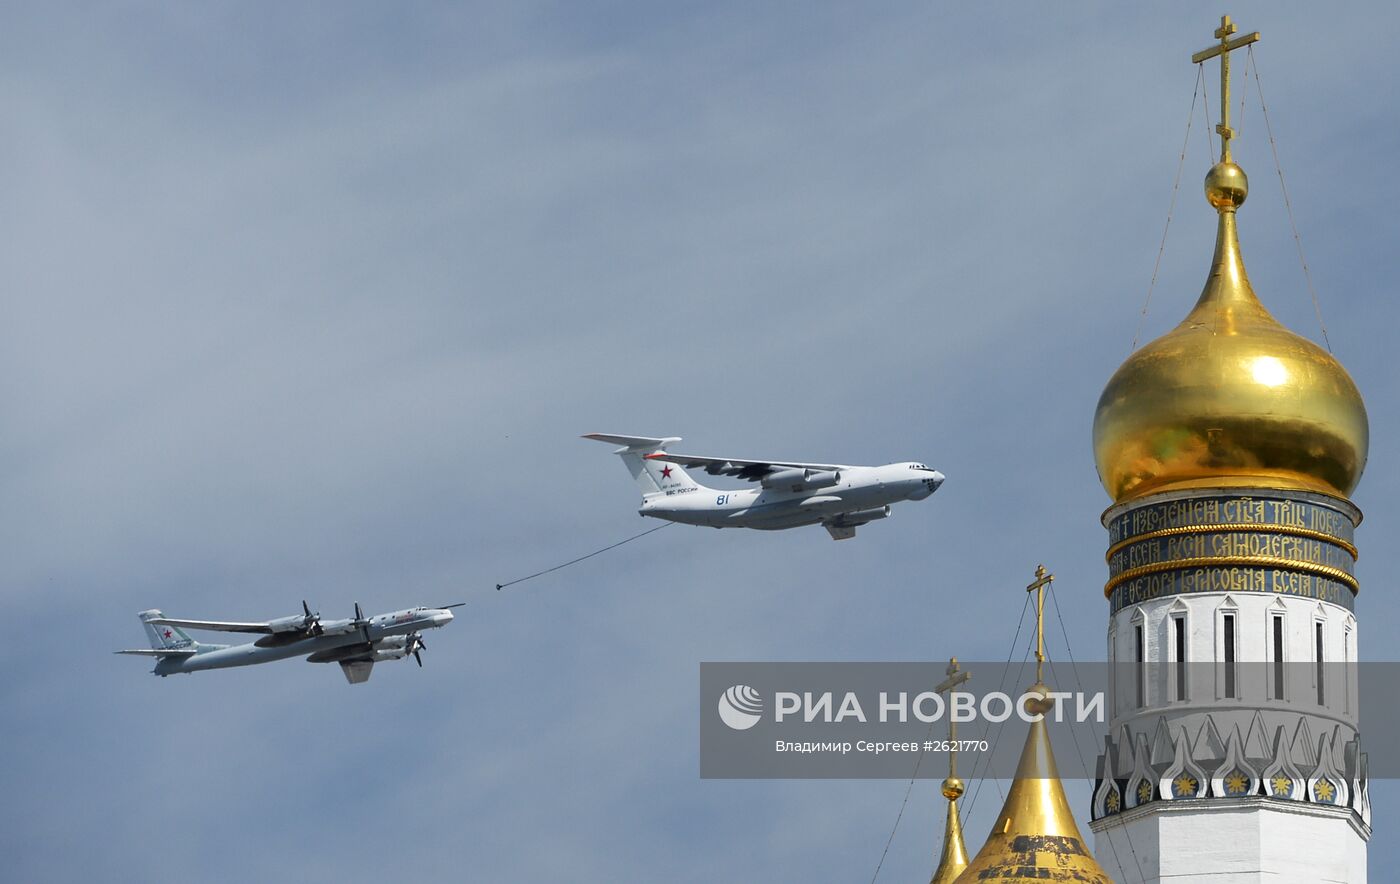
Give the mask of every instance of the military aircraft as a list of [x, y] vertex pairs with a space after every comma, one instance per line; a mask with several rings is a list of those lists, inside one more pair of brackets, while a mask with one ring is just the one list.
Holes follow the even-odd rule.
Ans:
[[[403, 659], [411, 654], [422, 667], [421, 651], [426, 648], [419, 630], [442, 627], [453, 620], [451, 609], [466, 603], [460, 603], [433, 608], [419, 607], [365, 618], [357, 601], [353, 618], [325, 621], [303, 601], [304, 615], [292, 615], [264, 622], [228, 622], [166, 618], [160, 610], [148, 610], [140, 614], [152, 648], [120, 650], [114, 653], [156, 657], [153, 673], [160, 676], [258, 664], [300, 656], [317, 663], [338, 662], [350, 684], [367, 682], [375, 662]], [[205, 644], [194, 641], [183, 631], [189, 629], [262, 634], [256, 641], [238, 645]]]
[[[822, 523], [835, 541], [853, 538], [859, 526], [888, 517], [891, 503], [928, 498], [944, 482], [944, 474], [921, 463], [905, 462], [876, 466], [857, 466], [670, 454], [665, 448], [682, 440], [678, 437], [661, 438], [589, 433], [582, 437], [621, 446], [616, 450], [642, 490], [641, 516], [715, 528], [734, 527], [775, 530]], [[760, 484], [759, 490], [723, 490], [700, 485], [685, 472], [686, 468], [703, 468], [707, 474], [736, 477]]]

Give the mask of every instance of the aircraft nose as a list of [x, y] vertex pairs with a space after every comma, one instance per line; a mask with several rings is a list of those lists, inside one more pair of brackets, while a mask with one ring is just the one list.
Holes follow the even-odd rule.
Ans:
[[448, 610], [437, 610], [432, 616], [433, 624], [440, 626], [445, 625], [453, 620], [454, 616], [452, 612]]
[[946, 477], [940, 472], [931, 470], [930, 473], [918, 479], [918, 483], [910, 495], [911, 500], [923, 500], [933, 494], [941, 485]]

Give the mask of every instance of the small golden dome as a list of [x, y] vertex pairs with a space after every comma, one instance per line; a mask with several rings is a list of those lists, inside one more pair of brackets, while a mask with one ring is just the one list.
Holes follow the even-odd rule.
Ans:
[[1323, 349], [1283, 327], [1263, 307], [1249, 283], [1240, 254], [1235, 212], [1247, 195], [1247, 179], [1239, 166], [1227, 161], [1213, 166], [1205, 181], [1206, 197], [1220, 214], [1212, 269], [1198, 303], [1178, 327], [1134, 353], [1115, 373], [1101, 395], [1094, 420], [1094, 453], [1100, 479], [1115, 503], [1164, 490], [1195, 487], [1263, 487], [1310, 491], [1345, 497], [1355, 488], [1366, 463], [1369, 437], [1367, 417], [1361, 395], [1343, 366]]
[[[1008, 791], [1002, 809], [984, 845], [959, 876], [955, 884], [1014, 884], [1028, 879], [1096, 884], [1113, 884], [1085, 844], [1061, 784], [1043, 713], [1031, 724], [1012, 785]], [[1054, 704], [1048, 688], [1039, 681], [1026, 692], [1040, 696], [1026, 705], [1028, 709], [1048, 711]]]

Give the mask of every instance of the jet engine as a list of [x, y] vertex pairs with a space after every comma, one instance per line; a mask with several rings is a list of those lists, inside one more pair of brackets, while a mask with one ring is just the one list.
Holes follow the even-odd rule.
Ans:
[[840, 472], [794, 468], [776, 471], [762, 478], [759, 483], [766, 489], [800, 491], [817, 489], [838, 484], [840, 480]]
[[830, 524], [844, 528], [852, 528], [861, 526], [873, 521], [886, 518], [890, 515], [891, 509], [887, 504], [886, 506], [844, 513], [830, 520]]

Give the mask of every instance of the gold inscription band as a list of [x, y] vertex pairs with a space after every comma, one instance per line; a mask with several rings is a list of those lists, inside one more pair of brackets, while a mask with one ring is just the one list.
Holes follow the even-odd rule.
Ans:
[[1359, 592], [1359, 583], [1352, 575], [1333, 567], [1274, 557], [1254, 556], [1232, 556], [1228, 557], [1200, 557], [1150, 564], [1126, 570], [1109, 580], [1104, 589], [1104, 597], [1110, 597], [1114, 589], [1122, 583], [1142, 576], [1169, 571], [1203, 567], [1217, 567], [1240, 566], [1266, 568], [1279, 568], [1313, 574], [1330, 579], [1348, 586], [1354, 595]]
[[1355, 561], [1358, 557], [1357, 547], [1348, 541], [1329, 534], [1311, 529], [1284, 525], [1233, 523], [1210, 525], [1191, 525], [1160, 529], [1140, 534], [1115, 543], [1105, 552], [1105, 561], [1109, 562], [1114, 554], [1124, 548], [1139, 542], [1155, 539], [1190, 534], [1237, 532], [1274, 533], [1302, 537], [1336, 545], [1347, 551]]

